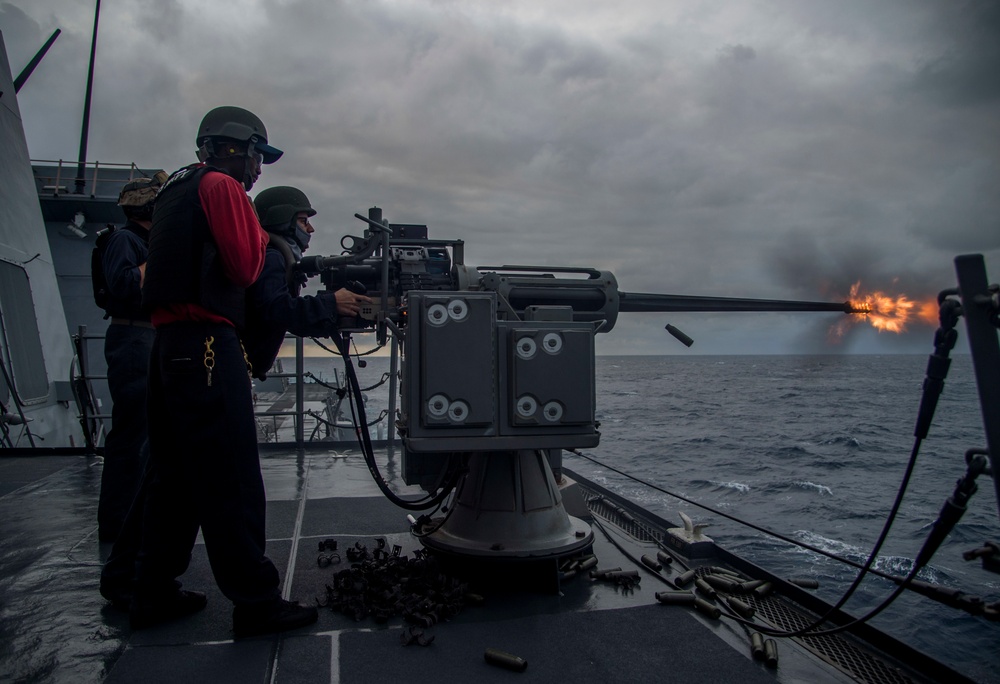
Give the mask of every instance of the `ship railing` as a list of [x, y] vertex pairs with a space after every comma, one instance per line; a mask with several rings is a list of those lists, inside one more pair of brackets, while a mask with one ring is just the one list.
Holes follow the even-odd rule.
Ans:
[[103, 163], [99, 161], [81, 163], [61, 159], [57, 160], [31, 160], [34, 171], [38, 195], [49, 195], [55, 197], [66, 195], [88, 195], [91, 199], [100, 196], [117, 196], [123, 184], [132, 180], [148, 176], [134, 163]]
[[[289, 408], [275, 408], [276, 400], [263, 407], [255, 391], [255, 419], [258, 430], [258, 441], [270, 447], [303, 449], [310, 445], [324, 443], [323, 437], [335, 438], [330, 429], [336, 429], [338, 414], [332, 410], [335, 405], [339, 411], [339, 402], [324, 401], [325, 419], [320, 413], [306, 409], [305, 387], [307, 377], [313, 377], [304, 370], [304, 346], [302, 338], [286, 334], [286, 339], [295, 340], [294, 370], [286, 373], [280, 365], [267, 377], [280, 379], [282, 391], [278, 393], [280, 398], [290, 394], [295, 398]], [[104, 422], [111, 419], [111, 413], [103, 410], [97, 398], [101, 393], [97, 390], [107, 388], [107, 375], [94, 371], [91, 362], [91, 353], [102, 353], [105, 335], [90, 333], [85, 325], [81, 325], [73, 336], [75, 355], [70, 372], [70, 379], [87, 447], [96, 453], [102, 449], [107, 430]], [[282, 434], [287, 432], [282, 425], [288, 417], [293, 420], [294, 439], [282, 439]], [[310, 431], [308, 441], [305, 435], [308, 427]]]

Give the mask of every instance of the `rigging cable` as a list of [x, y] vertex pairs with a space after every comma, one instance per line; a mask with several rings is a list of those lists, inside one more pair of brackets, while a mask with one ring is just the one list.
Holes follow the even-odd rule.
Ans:
[[[617, 473], [633, 481], [740, 524], [793, 545], [801, 547], [840, 562], [851, 565], [862, 570], [855, 580], [855, 584], [859, 584], [865, 573], [869, 571], [895, 581], [899, 579], [871, 568], [900, 504], [911, 474], [916, 456], [916, 445], [892, 510], [875, 547], [864, 565], [807, 543], [795, 540], [782, 534], [734, 516], [658, 486], [599, 461], [574, 449], [567, 449], [572, 453], [602, 467]], [[818, 636], [830, 632], [813, 632], [807, 635], [801, 630], [785, 633], [777, 630], [773, 636]], [[842, 606], [851, 595], [847, 594], [838, 603], [836, 608], [832, 608], [823, 618], [806, 629], [810, 630], [826, 621], [827, 617]], [[891, 597], [893, 601], [899, 593], [895, 592]], [[866, 619], [875, 616], [870, 614]], [[856, 588], [853, 584], [851, 591]], [[757, 625], [751, 621], [747, 623]]]
[[[904, 579], [876, 571], [872, 567], [896, 518], [912, 475], [923, 439], [927, 436], [932, 418], [950, 365], [949, 354], [957, 339], [956, 325], [961, 311], [961, 302], [947, 298], [957, 292], [945, 289], [938, 296], [940, 326], [934, 336], [934, 352], [929, 359], [917, 421], [914, 431], [915, 441], [895, 499], [878, 538], [863, 566], [844, 558], [735, 517], [649, 483], [588, 457], [573, 448], [568, 450], [574, 454], [656, 490], [781, 540], [851, 565], [861, 570], [836, 604], [807, 627], [789, 631], [762, 627], [761, 630], [772, 636], [788, 637], [803, 636], [813, 637], [838, 633], [869, 620], [886, 608], [908, 587], [919, 571], [927, 564], [944, 537], [964, 511], [964, 503], [975, 490], [974, 479], [982, 471], [979, 464], [970, 463], [966, 479], [960, 480], [954, 496], [947, 502], [927, 541], [915, 560], [911, 570]], [[826, 630], [814, 631], [842, 608], [854, 593], [869, 572], [879, 575], [898, 583], [898, 587], [879, 605], [866, 615], [834, 628]], [[747, 624], [758, 625], [730, 614], [733, 619]], [[947, 515], [953, 517], [949, 526], [941, 523]]]

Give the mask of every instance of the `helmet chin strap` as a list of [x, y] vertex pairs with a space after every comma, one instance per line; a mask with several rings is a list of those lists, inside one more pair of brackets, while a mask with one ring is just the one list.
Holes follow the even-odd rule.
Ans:
[[252, 161], [255, 167], [262, 163], [263, 159], [261, 153], [256, 153], [255, 144], [259, 138], [252, 136], [247, 142], [247, 147], [245, 155], [243, 157], [243, 183], [246, 191], [249, 193], [255, 183], [252, 172], [253, 167], [247, 163]]
[[255, 182], [248, 162], [251, 161], [251, 157], [247, 156], [243, 156], [243, 173], [242, 182], [246, 192], [250, 192]]
[[[255, 182], [249, 162], [257, 163], [254, 159], [254, 141], [252, 140], [247, 143], [247, 151], [243, 154], [239, 155], [243, 162], [242, 171], [239, 179], [242, 183], [246, 192], [250, 192]], [[206, 163], [213, 159], [231, 159], [235, 154], [235, 149], [231, 150], [232, 153], [224, 157], [219, 156], [216, 146], [211, 138], [206, 138], [203, 142], [202, 146], [197, 150], [197, 157], [201, 163]]]

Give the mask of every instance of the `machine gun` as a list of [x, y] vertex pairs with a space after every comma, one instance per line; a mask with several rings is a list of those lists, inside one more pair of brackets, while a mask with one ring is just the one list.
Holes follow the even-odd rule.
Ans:
[[[299, 269], [308, 274], [319, 273], [327, 290], [346, 288], [369, 295], [374, 303], [363, 308], [359, 320], [342, 321], [342, 331], [376, 332], [381, 345], [392, 330], [392, 369], [396, 367], [397, 342], [403, 341], [400, 411], [396, 427], [404, 445], [403, 468], [407, 484], [436, 485], [441, 464], [463, 459], [468, 472], [447, 522], [423, 537], [426, 544], [443, 551], [492, 557], [535, 558], [570, 554], [589, 544], [594, 536], [586, 524], [565, 514], [550, 462], [559, 463], [561, 449], [597, 447], [594, 334], [612, 330], [620, 313], [695, 311], [810, 311], [865, 313], [850, 304], [620, 292], [613, 273], [594, 269], [524, 266], [470, 267], [465, 264], [463, 240], [429, 240], [426, 225], [388, 223], [379, 208], [371, 208], [368, 216], [354, 215], [369, 225], [363, 237], [344, 237], [344, 255], [303, 258]], [[666, 329], [690, 346], [690, 339], [669, 325]]]
[[380, 208], [369, 209], [369, 217], [354, 214], [370, 226], [363, 237], [347, 236], [341, 240], [346, 253], [332, 257], [305, 257], [297, 268], [308, 275], [319, 274], [326, 289], [332, 291], [345, 287], [371, 296], [375, 301], [361, 310], [361, 327], [375, 327], [377, 323], [387, 320], [398, 326], [406, 325], [405, 296], [412, 291], [447, 291], [496, 292], [499, 308], [497, 315], [500, 319], [523, 320], [542, 307], [568, 308], [572, 320], [578, 322], [601, 322], [596, 332], [611, 332], [620, 313], [645, 312], [791, 312], [800, 311], [862, 313], [868, 312], [849, 303], [634, 293], [620, 291], [613, 273], [592, 268], [548, 267], [513, 265], [469, 267], [464, 262], [464, 240], [429, 240], [427, 226], [415, 224], [391, 224], [383, 219]]

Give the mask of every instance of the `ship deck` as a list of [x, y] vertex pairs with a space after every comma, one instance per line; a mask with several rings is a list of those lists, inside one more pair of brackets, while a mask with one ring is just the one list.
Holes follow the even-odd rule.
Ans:
[[[397, 616], [380, 625], [370, 617], [359, 621], [323, 607], [316, 625], [278, 635], [234, 640], [231, 630], [231, 606], [214, 584], [203, 544], [197, 544], [183, 585], [209, 594], [205, 611], [163, 626], [132, 632], [126, 614], [111, 607], [98, 593], [99, 569], [110, 548], [97, 542], [96, 516], [102, 462], [95, 457], [45, 455], [0, 458], [0, 635], [0, 680], [23, 682], [245, 682], [484, 681], [632, 681], [740, 682], [964, 681], [959, 675], [904, 649], [891, 658], [845, 638], [831, 652], [782, 639], [777, 669], [752, 658], [746, 628], [726, 620], [714, 620], [686, 608], [658, 604], [654, 593], [670, 588], [645, 571], [635, 591], [592, 579], [586, 572], [558, 582], [554, 567], [541, 571], [538, 585], [511, 579], [520, 576], [514, 565], [495, 575], [466, 578], [483, 601], [425, 630], [430, 645], [401, 643], [410, 626]], [[340, 554], [359, 543], [373, 549], [381, 537], [410, 557], [421, 545], [410, 533], [406, 513], [382, 497], [360, 456], [349, 452], [270, 450], [260, 454], [268, 497], [267, 523], [268, 553], [282, 573], [284, 595], [306, 603], [323, 599], [334, 574], [349, 562], [319, 567], [319, 542], [336, 539]], [[596, 535], [593, 550], [601, 568], [636, 568], [631, 557], [656, 553], [656, 544], [607, 522]], [[498, 649], [524, 658], [528, 668], [518, 673], [485, 662], [486, 649]], [[383, 473], [398, 472], [398, 465], [382, 458]]]

